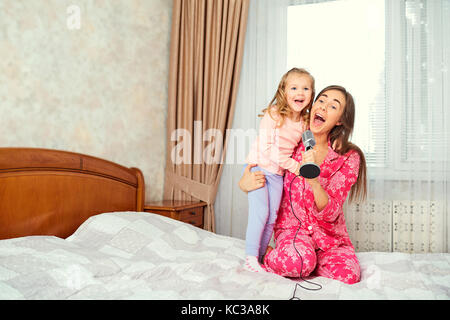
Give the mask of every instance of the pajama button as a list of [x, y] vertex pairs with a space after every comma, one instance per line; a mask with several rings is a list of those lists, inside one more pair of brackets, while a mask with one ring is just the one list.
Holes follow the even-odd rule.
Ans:
[[312, 231], [310, 230], [312, 230], [312, 226], [308, 226], [308, 230]]

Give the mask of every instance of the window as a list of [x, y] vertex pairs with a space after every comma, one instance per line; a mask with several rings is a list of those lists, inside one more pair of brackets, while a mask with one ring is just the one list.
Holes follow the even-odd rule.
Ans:
[[355, 100], [357, 120], [354, 127], [353, 141], [364, 150], [369, 166], [382, 167], [386, 166], [388, 146], [384, 143], [388, 140], [385, 88], [385, 15], [384, 0], [343, 0], [317, 3], [313, 4], [290, 6], [288, 10], [287, 51], [287, 58], [288, 68], [292, 66], [304, 66], [312, 73], [316, 80], [316, 94], [327, 85], [336, 84], [346, 87], [352, 94]]
[[401, 161], [426, 161], [431, 156], [436, 160], [443, 160], [445, 148], [442, 144], [443, 122], [442, 114], [444, 105], [442, 100], [443, 90], [442, 76], [445, 65], [443, 54], [443, 47], [442, 16], [443, 4], [447, 2], [447, 19], [449, 18], [448, 11], [448, 5], [450, 1], [417, 1], [408, 0], [398, 9], [403, 13], [404, 19], [400, 30], [403, 34], [402, 53], [405, 57], [404, 62], [403, 80], [405, 84], [403, 95], [402, 111], [403, 119], [401, 131], [402, 136]]
[[443, 107], [450, 107], [444, 88], [448, 78], [449, 40], [443, 36], [447, 35], [450, 0], [338, 0], [334, 1], [302, 1], [300, 5], [288, 6], [287, 33], [287, 67], [299, 66], [307, 68], [316, 79], [316, 94], [327, 85], [338, 84], [347, 88], [354, 97], [356, 105], [356, 120], [352, 141], [362, 148], [365, 153], [370, 176], [388, 172], [394, 177], [401, 177], [401, 172], [409, 169], [409, 163], [444, 160], [448, 148], [444, 138], [445, 130]]

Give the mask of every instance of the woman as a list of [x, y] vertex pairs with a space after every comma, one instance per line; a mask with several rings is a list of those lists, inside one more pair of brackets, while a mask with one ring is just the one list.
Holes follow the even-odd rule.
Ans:
[[[348, 141], [353, 129], [355, 109], [353, 98], [342, 86], [329, 86], [319, 93], [309, 113], [309, 126], [314, 135], [316, 142], [315, 148], [305, 152], [302, 141], [294, 151], [293, 158], [301, 163], [313, 162], [320, 166], [321, 172], [319, 177], [311, 179], [296, 176], [290, 172], [286, 172], [284, 179], [284, 192], [274, 230], [275, 248], [266, 252], [263, 263], [266, 270], [287, 277], [305, 277], [309, 275], [322, 276], [342, 281], [349, 284], [358, 282], [360, 278], [360, 267], [347, 231], [342, 207], [350, 191], [350, 200], [366, 197], [366, 165], [363, 153], [357, 146]], [[248, 166], [239, 183], [242, 190], [247, 192], [259, 188], [265, 183], [261, 172], [250, 172], [251, 166]]]

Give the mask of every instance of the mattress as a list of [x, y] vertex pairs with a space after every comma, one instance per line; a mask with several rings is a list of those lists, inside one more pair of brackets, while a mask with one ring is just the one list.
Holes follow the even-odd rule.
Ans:
[[361, 282], [351, 285], [322, 277], [317, 277], [310, 280], [321, 285], [323, 289], [311, 291], [295, 287], [298, 282], [307, 287], [312, 285], [296, 279], [288, 279], [271, 273], [259, 274], [243, 270], [245, 244], [243, 240], [215, 234], [178, 221], [154, 214], [138, 212], [112, 212], [94, 216], [85, 221], [67, 240], [50, 236], [31, 236], [0, 241], [0, 299], [177, 299], [194, 300], [211, 299], [254, 300], [291, 299], [295, 293], [296, 298], [308, 300], [333, 299], [450, 299], [450, 253], [418, 254], [371, 252], [357, 253], [361, 268]]

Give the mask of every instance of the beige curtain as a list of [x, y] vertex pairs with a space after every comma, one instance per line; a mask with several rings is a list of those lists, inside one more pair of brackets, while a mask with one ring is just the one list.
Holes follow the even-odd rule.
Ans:
[[227, 144], [226, 129], [231, 128], [242, 60], [249, 4], [249, 0], [174, 0], [172, 22], [168, 95], [167, 148], [164, 194], [164, 199], [183, 200], [202, 200], [208, 204], [205, 210], [204, 229], [215, 232], [214, 203], [223, 166], [224, 153]]

